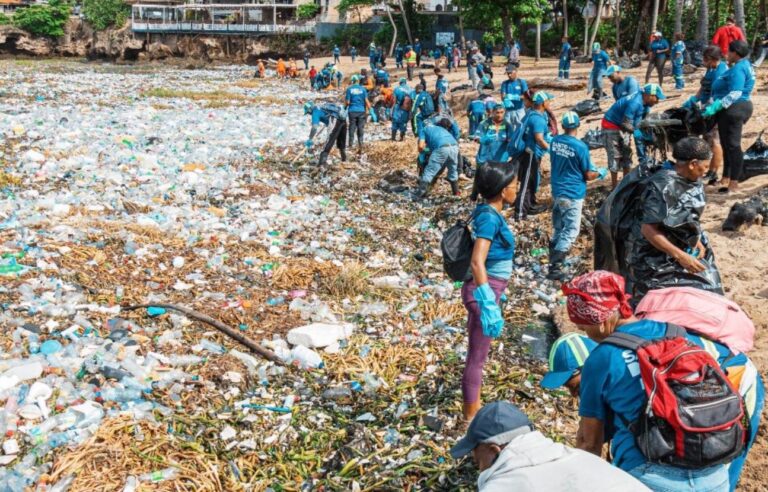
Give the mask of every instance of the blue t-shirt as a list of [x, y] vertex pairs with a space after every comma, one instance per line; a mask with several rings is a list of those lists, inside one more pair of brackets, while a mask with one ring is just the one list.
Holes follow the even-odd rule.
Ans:
[[396, 102], [398, 106], [402, 104], [403, 100], [407, 97], [413, 99], [414, 95], [412, 90], [406, 85], [400, 85], [394, 89], [393, 94], [395, 98]]
[[404, 50], [402, 46], [398, 45], [395, 49], [395, 56], [397, 60], [402, 60], [404, 52]]
[[333, 55], [335, 56], [339, 56], [340, 54], [340, 49], [337, 47], [336, 46], [333, 50]]
[[650, 45], [650, 51], [654, 54], [657, 59], [661, 60], [666, 58], [667, 54], [668, 53], [664, 52], [670, 48], [669, 44], [667, 40], [662, 38], [663, 39], [653, 41]]
[[476, 157], [477, 164], [479, 165], [489, 161], [494, 162], [507, 162], [509, 159], [509, 147], [512, 137], [513, 129], [511, 125], [505, 120], [498, 125], [490, 119], [485, 119], [479, 126], [476, 132], [476, 136], [483, 138], [484, 142], [480, 143]]
[[627, 75], [622, 82], [613, 85], [612, 89], [612, 93], [616, 102], [623, 97], [639, 92], [640, 89], [637, 80], [633, 76]]
[[444, 78], [438, 78], [436, 82], [436, 90], [441, 92], [442, 94], [446, 94], [448, 91], [448, 83], [446, 79]]
[[449, 120], [451, 124], [451, 128], [447, 131], [458, 141], [461, 135], [461, 130], [459, 124], [451, 115], [444, 113], [435, 115], [434, 115], [424, 121], [424, 125], [436, 125], [441, 120], [445, 119]]
[[416, 95], [414, 102], [414, 108], [418, 110], [419, 115], [424, 118], [429, 117], [435, 110], [434, 106], [434, 102], [431, 95], [427, 91], [423, 91]]
[[332, 117], [337, 119], [341, 118], [346, 120], [346, 115], [341, 107], [335, 104], [323, 104], [325, 105], [315, 107], [312, 111], [311, 116], [311, 122], [312, 126], [316, 126], [321, 123], [327, 126], [329, 125], [330, 119]]
[[556, 135], [550, 145], [551, 179], [552, 194], [554, 198], [583, 199], [586, 195], [586, 182], [585, 173], [594, 169], [590, 156], [588, 146], [579, 139], [569, 135]]
[[422, 49], [422, 44], [419, 42], [415, 44], [413, 48], [416, 53], [419, 54], [421, 53]]
[[483, 118], [485, 114], [486, 108], [484, 100], [480, 99], [474, 99], [468, 104], [467, 111], [469, 114], [476, 118]]
[[623, 97], [614, 103], [605, 114], [605, 119], [617, 126], [621, 126], [624, 121], [628, 120], [633, 127], [637, 128], [644, 115], [644, 107], [642, 93], [636, 92], [635, 94]]
[[353, 46], [350, 50], [350, 55], [352, 56], [356, 56], [357, 54], [357, 49], [354, 47]]
[[388, 84], [389, 82], [389, 73], [385, 70], [380, 68], [376, 70], [375, 75], [375, 79], [378, 81], [383, 81], [383, 82]]
[[368, 97], [368, 93], [366, 89], [358, 84], [356, 84], [347, 88], [345, 98], [346, 104], [347, 102], [349, 112], [366, 112], [366, 102]]
[[457, 145], [457, 140], [448, 130], [436, 125], [425, 125], [419, 133], [419, 140], [425, 141], [428, 148], [433, 151], [441, 147], [448, 145]]
[[672, 54], [673, 60], [678, 59], [684, 59], [684, 55], [686, 50], [686, 47], [684, 42], [680, 40], [676, 42], [672, 47]]
[[376, 49], [373, 47], [369, 47], [369, 58], [373, 60], [374, 59], [376, 58]]
[[720, 61], [716, 68], [708, 68], [701, 82], [701, 93], [700, 98], [703, 103], [708, 103], [712, 96], [712, 86], [717, 79], [725, 73], [728, 69], [727, 65], [724, 61]]
[[548, 116], [533, 109], [529, 114], [525, 124], [524, 136], [523, 138], [526, 150], [534, 151], [536, 158], [540, 158], [545, 154], [545, 149], [539, 146], [535, 138], [535, 134], [540, 133], [546, 136], [548, 129]]
[[[612, 411], [613, 415], [612, 424], [615, 430], [611, 444], [611, 453], [613, 457], [613, 464], [626, 471], [646, 463], [646, 459], [636, 445], [634, 435], [623, 422], [632, 423], [638, 419], [647, 402], [647, 396], [640, 377], [640, 369], [635, 352], [606, 343], [601, 343], [591, 353], [585, 363], [581, 375], [579, 416], [593, 418], [606, 422]], [[616, 331], [641, 337], [650, 340], [664, 337], [668, 324], [650, 320], [641, 320], [637, 322], [619, 327]], [[710, 341], [704, 342], [701, 337], [689, 334], [686, 338], [697, 345], [716, 352], [718, 363], [722, 363], [731, 353], [726, 346]]]
[[606, 70], [610, 62], [610, 58], [608, 54], [603, 50], [596, 51], [598, 52], [593, 52], [592, 56], [593, 68], [597, 73], [602, 72]]
[[754, 88], [755, 82], [755, 76], [753, 68], [749, 59], [743, 58], [715, 80], [712, 86], [712, 97], [716, 100], [722, 99], [732, 92], [738, 91], [742, 94], [731, 103], [742, 101], [749, 101], [751, 93]]
[[515, 246], [515, 239], [504, 218], [496, 209], [487, 204], [480, 204], [474, 210], [472, 216], [473, 221], [471, 226], [474, 238], [488, 239], [491, 243], [486, 260], [486, 270], [488, 275], [504, 280], [508, 279], [512, 274]]
[[570, 60], [571, 49], [571, 45], [567, 42], [566, 42], [562, 44], [560, 59], [561, 60], [565, 61]]
[[518, 78], [514, 80], [506, 80], [501, 84], [500, 91], [503, 99], [508, 102], [504, 105], [509, 109], [516, 110], [523, 108], [522, 94], [528, 90], [527, 82], [523, 79]]

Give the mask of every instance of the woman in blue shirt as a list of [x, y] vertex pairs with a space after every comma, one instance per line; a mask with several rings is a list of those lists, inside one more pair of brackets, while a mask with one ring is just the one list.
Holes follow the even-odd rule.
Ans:
[[604, 96], [603, 89], [603, 78], [608, 67], [611, 63], [609, 55], [602, 49], [599, 43], [594, 43], [593, 46], [592, 59], [593, 67], [590, 75], [587, 93], [593, 93], [593, 98], [598, 100]]
[[471, 258], [471, 269], [472, 279], [464, 283], [461, 291], [463, 304], [467, 310], [468, 350], [462, 379], [463, 415], [466, 421], [470, 421], [481, 407], [480, 396], [483, 366], [490, 348], [491, 340], [500, 336], [504, 326], [504, 320], [498, 303], [512, 274], [515, 246], [515, 239], [501, 213], [504, 205], [514, 203], [516, 197], [517, 165], [505, 162], [489, 162], [479, 168], [476, 177], [477, 189], [486, 202], [477, 206], [473, 212], [471, 225], [475, 241]]
[[672, 72], [675, 82], [675, 89], [683, 89], [685, 85], [683, 69], [685, 57], [686, 47], [684, 41], [684, 35], [681, 33], [675, 33], [675, 43], [672, 48]]
[[718, 191], [724, 193], [737, 191], [739, 182], [742, 178], [743, 166], [743, 151], [741, 145], [743, 127], [751, 117], [753, 112], [753, 107], [750, 97], [755, 85], [755, 75], [750, 60], [746, 57], [749, 53], [749, 46], [745, 41], [737, 40], [730, 43], [727, 58], [730, 68], [712, 83], [712, 95], [713, 101], [704, 112], [704, 117], [711, 117], [716, 115], [720, 140], [723, 149], [724, 167], [722, 186]]
[[[696, 96], [692, 96], [682, 107], [690, 107], [696, 103], [700, 103], [705, 107], [712, 102], [712, 83], [727, 71], [727, 65], [722, 59], [722, 53], [718, 45], [707, 46], [703, 53], [703, 60], [706, 70], [705, 74], [700, 83], [700, 88]], [[713, 155], [710, 165], [710, 170], [704, 178], [705, 182], [711, 186], [716, 184], [718, 173], [723, 161], [723, 151], [720, 141], [716, 124], [710, 131], [702, 136], [712, 149]]]
[[669, 43], [666, 39], [664, 39], [661, 32], [656, 32], [653, 37], [649, 46], [648, 57], [649, 55], [649, 62], [646, 73], [645, 81], [646, 85], [649, 82], [651, 74], [654, 68], [656, 69], [659, 81], [659, 86], [663, 86], [664, 68], [670, 48]]

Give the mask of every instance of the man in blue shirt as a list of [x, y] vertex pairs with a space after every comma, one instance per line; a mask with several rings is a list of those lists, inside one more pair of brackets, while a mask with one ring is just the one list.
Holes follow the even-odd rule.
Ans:
[[594, 43], [593, 46], [592, 59], [593, 67], [590, 73], [590, 75], [587, 92], [593, 94], [593, 98], [598, 100], [604, 97], [603, 86], [603, 78], [607, 69], [611, 62], [609, 56], [601, 47], [599, 43]]
[[606, 75], [612, 83], [612, 92], [615, 102], [624, 97], [640, 91], [639, 85], [636, 79], [630, 75], [624, 75], [620, 66], [618, 65], [610, 65], [606, 71]]
[[398, 68], [402, 69], [403, 67], [403, 63], [404, 49], [402, 45], [398, 42], [396, 46], [394, 54], [395, 54], [396, 68]]
[[562, 269], [563, 263], [580, 230], [583, 202], [586, 195], [586, 182], [607, 175], [607, 169], [597, 170], [592, 163], [588, 146], [577, 137], [580, 121], [576, 112], [566, 112], [561, 121], [564, 133], [553, 138], [550, 144], [551, 184], [553, 203], [552, 217], [553, 225], [553, 232], [549, 247], [549, 260], [550, 264], [548, 276], [550, 280], [564, 281], [567, 275]]
[[334, 64], [338, 64], [340, 61], [340, 56], [341, 52], [339, 47], [337, 46], [339, 45], [335, 45], [333, 49], [333, 52]]
[[440, 68], [434, 68], [434, 72], [437, 78], [435, 84], [435, 89], [443, 95], [447, 94], [448, 90], [448, 82], [442, 72]]
[[434, 102], [431, 95], [427, 92], [421, 84], [416, 86], [416, 96], [414, 100], [413, 111], [413, 120], [415, 128], [415, 133], [419, 135], [424, 125], [424, 120], [430, 117], [435, 111]]
[[507, 119], [512, 123], [513, 127], [519, 126], [525, 114], [525, 110], [522, 96], [528, 89], [527, 82], [523, 79], [518, 78], [518, 71], [517, 67], [513, 65], [509, 65], [506, 69], [507, 80], [501, 83], [500, 91], [503, 103], [507, 111]]
[[537, 205], [535, 194], [539, 180], [540, 159], [549, 149], [549, 139], [548, 118], [547, 111], [549, 103], [554, 97], [546, 92], [540, 91], [533, 95], [533, 107], [525, 119], [525, 123], [522, 127], [525, 150], [523, 154], [518, 157], [520, 163], [519, 174], [520, 187], [515, 205], [515, 216], [518, 221], [525, 220], [529, 214], [534, 215], [542, 212], [545, 208]]
[[377, 52], [376, 48], [375, 43], [371, 42], [369, 46], [368, 57], [369, 55], [369, 64], [372, 71], [376, 71], [377, 56]]
[[357, 74], [351, 77], [352, 85], [347, 88], [345, 95], [345, 105], [349, 115], [349, 139], [348, 144], [352, 148], [355, 138], [357, 134], [358, 146], [358, 154], [362, 154], [362, 149], [364, 137], [364, 127], [370, 105], [368, 101], [368, 93], [366, 89], [359, 84], [360, 78]]
[[453, 70], [453, 61], [454, 63], [453, 56], [453, 48], [451, 44], [452, 43], [447, 43], [444, 49], [444, 55], [446, 58], [447, 62], [447, 66], [449, 73]]
[[415, 94], [407, 84], [407, 79], [401, 78], [398, 85], [395, 89], [393, 93], [395, 100], [393, 111], [391, 137], [394, 142], [396, 135], [399, 130], [400, 134], [400, 141], [404, 140], [405, 135]]
[[352, 46], [350, 50], [350, 54], [352, 62], [353, 63], [355, 63], [357, 55], [358, 54], [357, 51], [356, 47]]
[[[505, 109], [503, 105], [499, 103], [494, 103], [491, 112], [491, 117], [484, 120], [478, 125], [475, 132], [469, 135], [480, 143], [476, 156], [476, 176], [481, 166], [489, 162], [499, 162], [506, 163], [510, 160], [509, 147], [514, 133], [512, 126], [505, 118]], [[478, 193], [477, 184], [475, 181], [470, 198], [473, 201], [477, 199]]]
[[612, 188], [618, 186], [618, 173], [620, 169], [625, 176], [630, 170], [632, 165], [632, 151], [630, 145], [631, 136], [634, 136], [636, 140], [645, 138], [639, 127], [640, 122], [647, 113], [649, 109], [665, 97], [659, 86], [655, 84], [646, 84], [640, 92], [621, 98], [612, 105], [606, 113], [601, 124], [603, 132], [603, 142], [606, 149], [608, 167], [611, 173]]
[[376, 86], [380, 86], [389, 87], [390, 78], [389, 77], [389, 73], [383, 68], [380, 63], [375, 70], [374, 75]]
[[474, 136], [480, 124], [485, 118], [486, 109], [485, 104], [486, 97], [481, 95], [471, 100], [467, 107], [467, 115], [469, 123], [468, 132], [470, 136]]
[[561, 51], [559, 59], [558, 79], [569, 79], [570, 68], [572, 52], [572, 48], [568, 40], [568, 36], [562, 36], [562, 44]]
[[309, 70], [310, 68], [310, 53], [309, 51], [305, 49], [303, 55], [303, 61], [305, 66], [305, 70]]
[[304, 106], [304, 111], [305, 115], [311, 115], [311, 129], [309, 137], [305, 143], [306, 149], [311, 149], [313, 145], [313, 140], [317, 133], [321, 124], [326, 127], [330, 127], [330, 122], [334, 123], [333, 127], [330, 131], [323, 149], [318, 160], [318, 166], [325, 166], [330, 152], [335, 144], [339, 150], [342, 162], [346, 162], [346, 157], [347, 125], [346, 121], [347, 117], [346, 110], [337, 104], [324, 104], [320, 106], [316, 106], [311, 102], [307, 102]]
[[413, 49], [414, 49], [416, 56], [416, 65], [419, 69], [420, 68], [422, 52], [422, 44], [419, 39], [420, 38], [415, 38]]
[[675, 88], [679, 90], [685, 88], [685, 82], [683, 68], [685, 58], [686, 48], [684, 41], [684, 35], [681, 33], [676, 33], [675, 36], [676, 41], [673, 46], [671, 51], [672, 59], [672, 73], [675, 80]]
[[670, 50], [670, 46], [668, 40], [664, 39], [661, 32], [655, 32], [651, 41], [648, 52], [649, 60], [645, 80], [646, 85], [649, 81], [652, 72], [655, 67], [657, 72], [659, 81], [659, 86], [663, 86], [664, 68]]
[[447, 178], [451, 186], [452, 193], [455, 197], [460, 195], [458, 187], [458, 167], [459, 151], [457, 139], [450, 133], [451, 123], [448, 119], [442, 119], [435, 125], [425, 125], [419, 133], [418, 151], [422, 152], [429, 151], [429, 159], [421, 174], [418, 188], [413, 196], [413, 200], [421, 200], [428, 194], [429, 188], [445, 167], [449, 170]]

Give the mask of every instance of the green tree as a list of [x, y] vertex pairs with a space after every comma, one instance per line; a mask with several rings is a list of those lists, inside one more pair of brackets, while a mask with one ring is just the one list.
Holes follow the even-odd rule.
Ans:
[[297, 11], [297, 15], [300, 20], [308, 20], [314, 18], [318, 14], [320, 9], [319, 5], [312, 3], [304, 4], [298, 6]]
[[0, 25], [7, 25], [11, 23], [11, 19], [9, 17], [2, 13], [0, 13]]
[[97, 30], [104, 30], [113, 26], [122, 26], [126, 21], [130, 13], [130, 7], [121, 0], [83, 0], [83, 13], [87, 21]]
[[14, 25], [35, 35], [50, 37], [60, 37], [64, 35], [64, 27], [70, 15], [71, 9], [70, 5], [59, 0], [50, 0], [47, 5], [40, 4], [32, 5], [22, 9], [19, 9], [15, 12], [12, 20]]
[[374, 5], [374, 0], [341, 0], [336, 8], [340, 13], [345, 13], [354, 10], [357, 14], [359, 23], [362, 24], [363, 23], [361, 11], [365, 7]]

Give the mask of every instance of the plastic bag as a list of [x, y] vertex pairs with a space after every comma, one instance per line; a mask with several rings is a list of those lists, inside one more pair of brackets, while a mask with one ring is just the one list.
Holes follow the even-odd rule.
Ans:
[[758, 175], [768, 174], [768, 144], [766, 144], [762, 138], [763, 132], [761, 131], [756, 140], [747, 150], [744, 155], [744, 163], [742, 181]]
[[602, 129], [589, 129], [581, 140], [588, 146], [590, 150], [604, 148], [603, 138], [603, 134]]
[[701, 136], [709, 132], [716, 123], [714, 119], [705, 119], [697, 106], [689, 108], [678, 107], [670, 109], [646, 119], [641, 123], [641, 128], [645, 128], [647, 133], [652, 135], [649, 145], [663, 151], [673, 147], [681, 139], [691, 136]]
[[[699, 217], [704, 205], [704, 196], [700, 184], [691, 189], [683, 179], [677, 179], [670, 171], [662, 171], [656, 162], [633, 169], [604, 202], [598, 213], [595, 226], [595, 269], [608, 270], [623, 276], [627, 283], [627, 292], [631, 294], [633, 303], [639, 302], [643, 295], [650, 290], [676, 286], [692, 287], [707, 291], [723, 294], [720, 276], [706, 235], [702, 232]], [[707, 267], [703, 272], [695, 274], [688, 272], [676, 261], [649, 245], [640, 232], [642, 215], [651, 206], [667, 212], [660, 226], [669, 240], [682, 249], [695, 247], [700, 240], [708, 252], [700, 260]], [[669, 197], [664, 204], [650, 203], [643, 199], [643, 194], [650, 185], [662, 188], [664, 197]]]
[[581, 117], [600, 112], [601, 110], [600, 106], [598, 101], [593, 99], [586, 99], [588, 100], [583, 100], [578, 103], [573, 107], [573, 111], [577, 113]]

